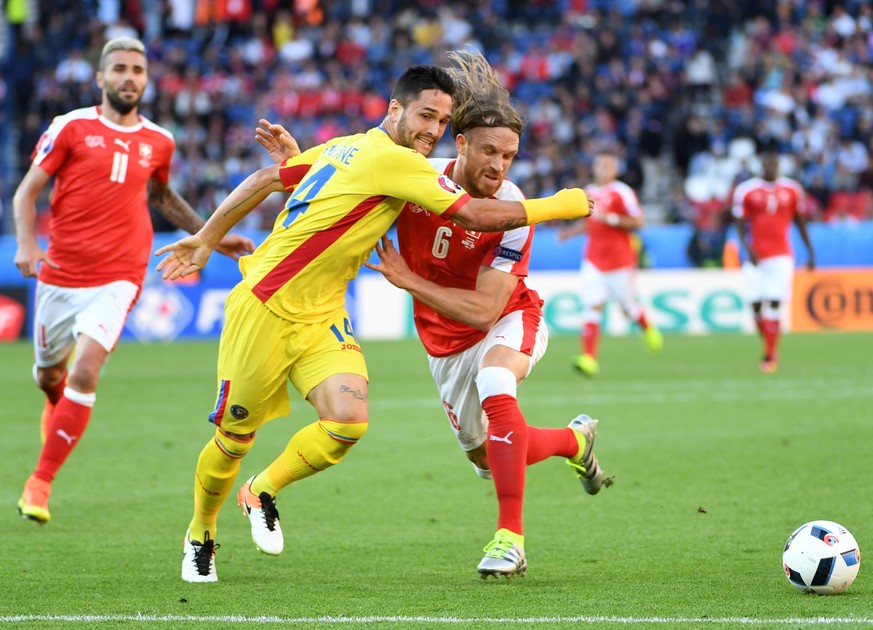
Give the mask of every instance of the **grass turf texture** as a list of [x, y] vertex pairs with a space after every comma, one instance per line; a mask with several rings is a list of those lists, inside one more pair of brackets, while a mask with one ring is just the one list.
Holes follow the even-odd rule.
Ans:
[[[371, 425], [368, 434], [341, 465], [283, 491], [278, 501], [287, 548], [278, 559], [258, 553], [232, 495], [219, 517], [218, 585], [191, 585], [180, 581], [181, 541], [190, 515], [194, 462], [213, 429], [205, 419], [214, 402], [216, 342], [178, 342], [167, 345], [121, 344], [106, 368], [89, 430], [54, 484], [49, 526], [20, 520], [14, 508], [38, 452], [41, 397], [30, 377], [31, 351], [29, 344], [2, 345], [1, 428], [5, 438], [0, 529], [0, 627], [17, 615], [31, 616], [16, 627], [71, 627], [57, 616], [72, 615], [78, 627], [191, 627], [208, 625], [201, 617], [260, 616], [307, 620], [307, 628], [340, 627], [318, 617], [351, 617], [378, 627], [442, 627], [452, 618], [461, 627], [528, 627], [539, 617], [550, 627], [574, 627], [597, 620], [597, 627], [626, 627], [625, 619], [654, 627], [734, 626], [759, 619], [758, 627], [816, 627], [829, 620], [855, 618], [841, 627], [871, 627], [873, 580], [864, 560], [873, 550], [873, 504], [870, 500], [873, 382], [871, 335], [792, 335], [785, 338], [778, 373], [770, 375], [758, 372], [759, 342], [751, 336], [669, 337], [660, 355], [647, 355], [638, 337], [604, 339], [599, 377], [589, 381], [570, 369], [577, 340], [559, 336], [518, 394], [530, 424], [561, 427], [581, 411], [601, 419], [596, 452], [616, 485], [590, 498], [560, 459], [529, 467], [525, 519], [529, 571], [525, 579], [481, 581], [474, 569], [497, 523], [493, 484], [478, 478], [455, 444], [417, 341], [363, 343], [371, 372]], [[848, 593], [834, 597], [801, 595], [790, 586], [781, 571], [781, 548], [794, 527], [817, 518], [835, 520], [852, 530], [863, 552], [860, 575]], [[264, 426], [243, 465], [238, 484], [275, 458], [295, 429], [315, 419], [314, 411], [294, 394], [292, 415]], [[209, 622], [209, 627], [261, 627], [229, 620]], [[131, 621], [136, 614], [174, 617], [169, 621]]]

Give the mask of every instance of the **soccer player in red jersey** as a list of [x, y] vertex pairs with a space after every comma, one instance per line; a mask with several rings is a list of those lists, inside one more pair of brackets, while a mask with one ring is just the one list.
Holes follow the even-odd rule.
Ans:
[[[565, 457], [589, 494], [597, 494], [605, 482], [593, 450], [597, 421], [582, 414], [562, 428], [545, 428], [528, 425], [516, 399], [517, 385], [527, 377], [546, 350], [548, 335], [539, 295], [525, 284], [535, 227], [525, 226], [503, 232], [483, 233], [449, 223], [423, 208], [411, 205], [397, 217], [398, 252], [386, 236], [377, 248], [381, 263], [366, 266], [382, 272], [390, 282], [413, 295], [415, 328], [427, 352], [430, 368], [451, 426], [459, 444], [480, 477], [493, 479], [498, 501], [497, 530], [477, 568], [482, 577], [522, 575], [527, 567], [522, 516], [527, 466], [554, 456]], [[525, 199], [522, 191], [505, 177], [518, 150], [524, 122], [483, 55], [466, 51], [449, 53], [458, 66], [451, 69], [458, 84], [451, 123], [458, 151], [457, 159], [430, 159], [435, 168], [463, 187], [472, 197], [512, 200]]]
[[631, 240], [631, 233], [643, 226], [643, 215], [637, 196], [629, 186], [617, 179], [619, 172], [619, 157], [610, 151], [600, 151], [594, 156], [593, 167], [594, 185], [587, 187], [595, 199], [595, 211], [589, 220], [577, 222], [559, 232], [559, 240], [563, 241], [577, 234], [588, 232], [588, 242], [581, 269], [581, 297], [582, 307], [581, 354], [574, 359], [574, 366], [586, 376], [595, 376], [599, 370], [597, 358], [601, 323], [605, 304], [610, 297], [617, 302], [625, 315], [638, 326], [648, 349], [653, 352], [661, 349], [663, 342], [662, 334], [649, 319], [635, 296], [634, 284], [637, 255]]
[[[27, 480], [18, 506], [22, 516], [43, 523], [50, 521], [48, 501], [54, 476], [80, 439], [89, 421], [101, 368], [114, 348], [141, 287], [146, 272], [153, 236], [148, 204], [156, 208], [176, 226], [193, 233], [205, 223], [167, 184], [174, 145], [171, 133], [139, 115], [138, 109], [148, 78], [145, 48], [139, 40], [123, 36], [106, 42], [95, 78], [102, 91], [101, 105], [72, 111], [56, 118], [35, 147], [30, 167], [15, 193], [13, 203], [18, 245], [14, 260], [23, 277], [38, 277], [34, 326], [35, 380], [46, 396], [42, 419], [43, 445], [35, 471]], [[36, 235], [36, 201], [40, 192], [54, 176], [48, 252], [39, 246]], [[254, 250], [252, 240], [236, 235], [226, 236], [219, 250], [235, 259]], [[74, 359], [67, 369], [75, 345]]]
[[795, 224], [807, 251], [807, 269], [813, 270], [815, 266], [814, 251], [806, 228], [805, 211], [805, 194], [800, 184], [791, 178], [779, 176], [779, 155], [773, 147], [765, 147], [760, 153], [762, 176], [749, 179], [739, 184], [734, 192], [733, 211], [739, 239], [748, 257], [742, 268], [748, 300], [751, 304], [757, 329], [763, 341], [763, 355], [759, 368], [764, 372], [774, 372], [777, 368], [780, 331], [779, 310], [782, 302], [790, 296], [794, 263], [789, 237], [791, 224]]
[[249, 519], [254, 542], [262, 552], [276, 556], [285, 548], [275, 499], [280, 490], [338, 464], [368, 428], [368, 372], [344, 303], [347, 287], [380, 238], [410, 203], [471, 229], [496, 231], [565, 216], [576, 218], [589, 215], [592, 201], [582, 189], [564, 190], [548, 198], [517, 201], [475, 199], [444, 174], [437, 173], [425, 158], [443, 135], [450, 119], [454, 82], [445, 70], [434, 66], [412, 66], [397, 80], [382, 124], [364, 133], [334, 138], [250, 175], [222, 202], [199, 233], [157, 250], [156, 255], [169, 254], [157, 265], [167, 279], [176, 279], [204, 267], [217, 239], [272, 192], [287, 191], [291, 194], [271, 233], [252, 255], [241, 262], [243, 278], [228, 297], [219, 349], [217, 402], [210, 417], [217, 430], [202, 450], [196, 467], [194, 513], [183, 541], [182, 579], [191, 582], [217, 582], [214, 554], [218, 512], [229, 493], [258, 429], [266, 422], [289, 412], [288, 380], [315, 409], [320, 419], [296, 432], [273, 464], [243, 483], [236, 501]]

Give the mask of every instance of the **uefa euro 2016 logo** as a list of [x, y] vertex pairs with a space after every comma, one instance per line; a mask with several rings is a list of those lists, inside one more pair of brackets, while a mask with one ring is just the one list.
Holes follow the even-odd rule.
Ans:
[[194, 308], [190, 301], [171, 283], [165, 282], [158, 277], [149, 274], [138, 301], [131, 313], [125, 326], [139, 341], [171, 341], [177, 337], [193, 318]]

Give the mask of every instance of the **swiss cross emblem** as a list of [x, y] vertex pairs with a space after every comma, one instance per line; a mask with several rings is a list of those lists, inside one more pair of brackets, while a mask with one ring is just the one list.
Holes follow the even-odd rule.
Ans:
[[147, 168], [150, 164], [150, 162], [153, 156], [153, 146], [149, 144], [143, 143], [139, 143], [139, 162], [142, 167]]
[[463, 240], [462, 241], [462, 245], [468, 249], [472, 249], [476, 246], [476, 242], [480, 239], [482, 232], [472, 231], [468, 230]]

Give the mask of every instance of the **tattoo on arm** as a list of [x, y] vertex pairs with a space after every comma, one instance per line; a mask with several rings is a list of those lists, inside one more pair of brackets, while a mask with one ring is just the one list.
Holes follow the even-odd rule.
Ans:
[[520, 218], [515, 219], [507, 219], [502, 222], [501, 226], [500, 231], [507, 231], [528, 225], [527, 220]]
[[148, 199], [149, 205], [159, 211], [173, 225], [192, 234], [201, 228], [205, 222], [187, 202], [168, 186], [151, 182]]
[[[238, 212], [242, 206], [248, 205], [250, 199], [258, 196], [264, 190], [270, 188], [270, 184], [265, 184], [259, 188], [254, 190], [238, 203], [224, 211], [223, 216], [232, 216], [238, 213]], [[267, 194], [268, 195], [273, 191], [268, 191]], [[243, 212], [243, 216], [248, 212]]]
[[366, 393], [358, 389], [353, 389], [343, 384], [340, 388], [340, 393], [350, 393], [355, 398], [362, 401], [367, 401], [368, 397]]

